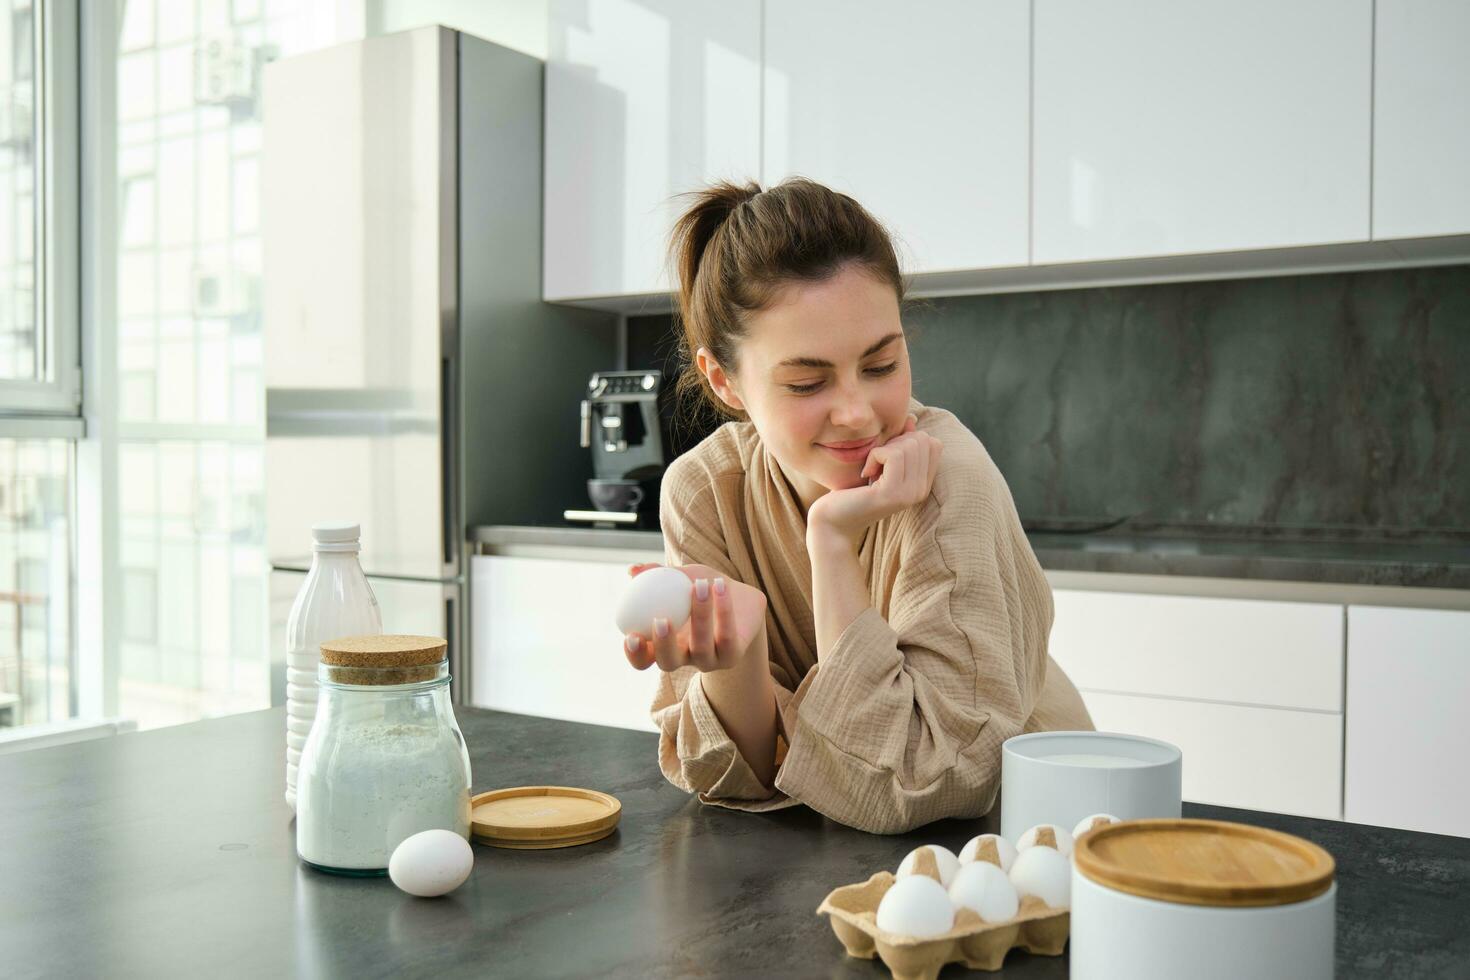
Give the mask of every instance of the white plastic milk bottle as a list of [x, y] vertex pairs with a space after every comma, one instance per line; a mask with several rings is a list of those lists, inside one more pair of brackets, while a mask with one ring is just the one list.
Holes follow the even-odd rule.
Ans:
[[357, 523], [319, 523], [313, 525], [313, 560], [308, 574], [293, 603], [286, 627], [287, 658], [286, 671], [287, 736], [286, 801], [295, 809], [298, 766], [317, 708], [319, 648], [321, 642], [349, 636], [382, 633], [380, 608], [358, 560], [360, 529]]

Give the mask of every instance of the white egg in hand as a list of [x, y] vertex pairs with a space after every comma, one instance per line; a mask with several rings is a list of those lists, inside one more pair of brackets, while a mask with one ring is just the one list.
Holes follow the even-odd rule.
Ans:
[[389, 877], [396, 886], [409, 894], [421, 897], [434, 897], [444, 895], [460, 886], [470, 874], [474, 861], [471, 845], [457, 833], [443, 829], [431, 829], [414, 834], [402, 841], [392, 853], [388, 867]]
[[921, 853], [927, 850], [932, 853], [942, 886], [948, 888], [959, 868], [959, 859], [945, 847], [937, 845], [924, 845], [910, 852], [902, 861], [896, 873], [896, 877], [902, 878], [919, 873], [918, 860]]
[[983, 834], [971, 839], [959, 853], [959, 862], [964, 865], [978, 860], [982, 849], [987, 842], [993, 846], [1000, 868], [1008, 872], [1016, 856], [1016, 848], [1007, 840], [998, 834]]
[[944, 887], [926, 875], [911, 875], [897, 880], [884, 895], [879, 904], [876, 915], [876, 924], [880, 930], [895, 935], [913, 937], [927, 937], [941, 934], [951, 929], [954, 923], [954, 907]]
[[987, 923], [1007, 921], [1015, 916], [1019, 907], [1019, 897], [1015, 887], [1001, 868], [987, 861], [977, 861], [961, 867], [949, 889], [950, 898], [955, 905], [971, 908]]
[[1120, 822], [1118, 818], [1109, 814], [1099, 813], [1084, 817], [1075, 827], [1072, 832], [1074, 840], [1095, 827]]
[[[1049, 844], [1064, 857], [1071, 854], [1073, 847], [1073, 837], [1065, 829], [1053, 824], [1039, 824], [1027, 830], [1017, 841], [1016, 848], [1018, 854], [1039, 844], [1045, 846]], [[1049, 839], [1045, 831], [1050, 831]]]
[[1010, 871], [1010, 880], [1020, 896], [1034, 896], [1050, 907], [1060, 909], [1070, 908], [1071, 861], [1056, 850], [1045, 846], [1037, 846], [1020, 851]]
[[671, 632], [680, 629], [690, 616], [692, 581], [681, 570], [665, 567], [657, 567], [646, 570], [631, 579], [623, 595], [616, 614], [617, 627], [625, 635], [637, 633], [651, 638], [654, 618], [668, 618]]

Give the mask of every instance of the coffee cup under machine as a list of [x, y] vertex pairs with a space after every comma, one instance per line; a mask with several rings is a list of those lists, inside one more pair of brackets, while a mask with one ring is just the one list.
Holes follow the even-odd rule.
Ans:
[[592, 375], [587, 386], [587, 396], [581, 403], [581, 446], [591, 449], [594, 475], [586, 484], [593, 510], [565, 510], [567, 521], [622, 526], [651, 525], [656, 517], [659, 485], [666, 464], [658, 403], [663, 374], [657, 370], [599, 372]]

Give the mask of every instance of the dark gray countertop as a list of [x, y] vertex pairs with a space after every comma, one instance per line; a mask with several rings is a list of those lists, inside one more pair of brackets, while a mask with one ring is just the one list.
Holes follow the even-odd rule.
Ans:
[[[665, 977], [699, 975], [762, 977], [882, 977], [881, 963], [849, 959], [816, 908], [828, 890], [893, 866], [919, 842], [958, 847], [999, 820], [944, 821], [905, 836], [881, 837], [850, 830], [801, 807], [760, 816], [703, 806], [666, 783], [656, 767], [652, 734], [462, 708], [457, 712], [470, 749], [476, 790], [533, 783], [571, 784], [612, 792], [624, 805], [621, 829], [604, 841], [565, 850], [510, 851], [478, 846], [471, 880], [446, 899], [422, 900], [400, 893], [385, 879], [343, 879], [305, 869], [295, 860], [292, 815], [283, 800], [284, 717], [279, 709], [0, 757], [0, 973], [7, 977], [353, 976]], [[1470, 975], [1470, 840], [1187, 804], [1185, 815], [1239, 820], [1292, 832], [1322, 844], [1339, 862], [1337, 964], [1339, 977], [1445, 977]], [[1065, 978], [1068, 961], [1011, 952], [1002, 976]]]
[[[1028, 538], [1042, 566], [1047, 570], [1186, 576], [1360, 585], [1470, 589], [1470, 542], [1444, 538], [1430, 540], [1345, 538], [1263, 533], [1249, 537], [1214, 533], [1140, 533], [1121, 528], [1103, 533], [1028, 533]], [[489, 549], [519, 545], [542, 545], [663, 551], [659, 531], [609, 528], [484, 526], [471, 529], [471, 544]]]
[[1214, 577], [1359, 585], [1376, 585], [1455, 589], [1470, 589], [1470, 545], [1442, 541], [1424, 542], [1373, 540], [1319, 540], [1266, 537], [1236, 538], [1220, 535], [1141, 535], [1113, 532], [1091, 535], [1032, 533], [1027, 536], [1043, 568], [1055, 570]]

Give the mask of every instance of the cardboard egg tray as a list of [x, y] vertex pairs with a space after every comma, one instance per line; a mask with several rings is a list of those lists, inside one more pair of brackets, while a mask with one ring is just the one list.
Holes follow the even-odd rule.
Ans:
[[[945, 965], [958, 962], [973, 970], [998, 971], [1007, 953], [1017, 946], [1033, 954], [1053, 956], [1061, 954], [1069, 937], [1070, 911], [1052, 908], [1033, 896], [1023, 897], [1016, 917], [1004, 922], [986, 923], [970, 908], [957, 908], [954, 928], [937, 936], [918, 938], [894, 935], [878, 929], [875, 916], [881, 899], [897, 879], [892, 873], [884, 871], [874, 874], [868, 881], [839, 887], [826, 897], [817, 911], [829, 916], [834, 931], [850, 956], [871, 960], [876, 953], [897, 980], [934, 980]], [[926, 852], [918, 859], [916, 871], [940, 880], [935, 860]], [[988, 855], [983, 851], [977, 858], [998, 864], [991, 847]]]

